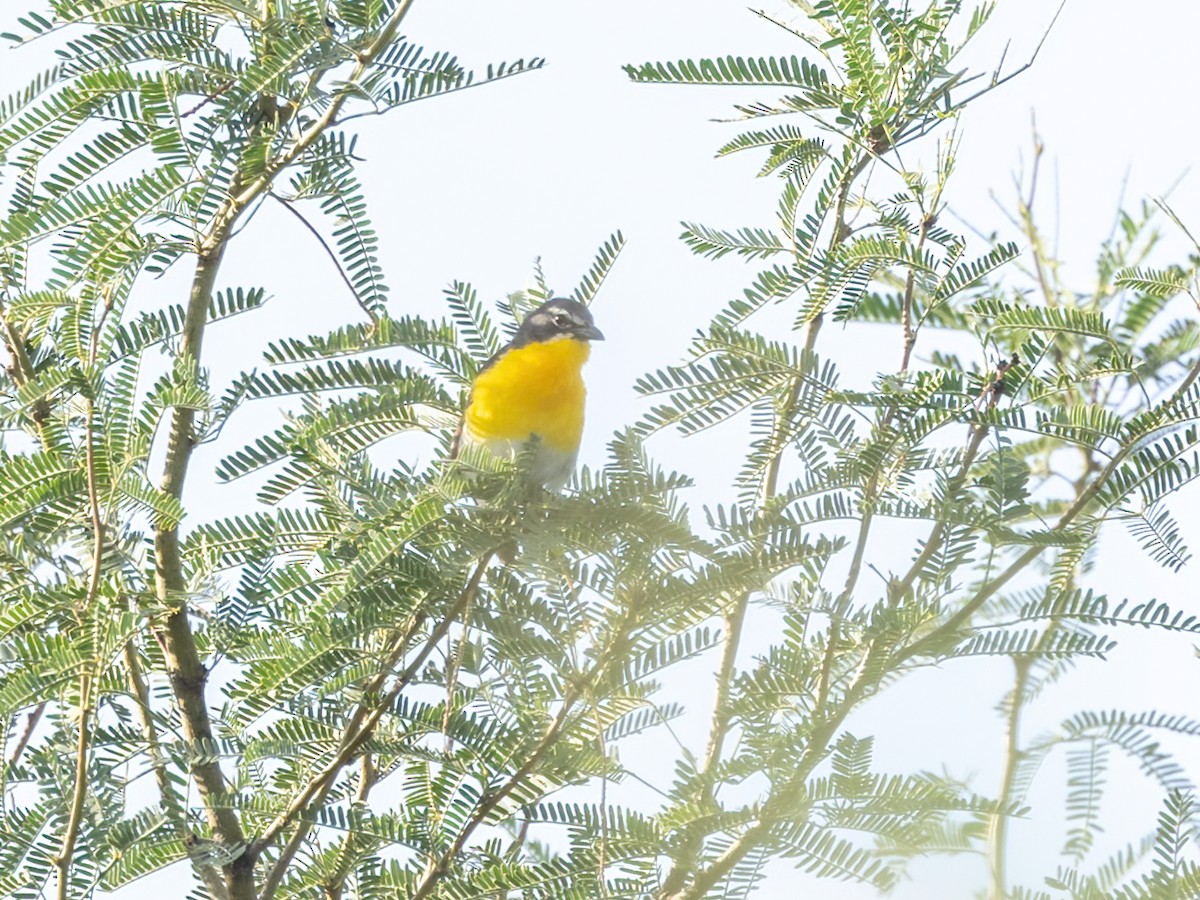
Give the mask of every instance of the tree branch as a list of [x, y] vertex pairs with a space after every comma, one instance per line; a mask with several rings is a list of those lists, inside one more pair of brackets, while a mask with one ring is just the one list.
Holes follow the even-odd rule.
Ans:
[[[165, 624], [165, 654], [187, 741], [202, 752], [195, 755], [192, 770], [214, 838], [232, 853], [248, 844], [237, 813], [222, 799], [227, 784], [215, 746], [212, 723], [205, 695], [207, 674], [188, 620], [186, 597], [187, 586], [177, 526], [155, 529], [156, 592], [160, 601], [174, 607]], [[225, 249], [240, 216], [267, 192], [276, 176], [302, 155], [335, 120], [357, 83], [379, 53], [391, 43], [414, 0], [402, 0], [377, 36], [360, 55], [345, 84], [320, 116], [288, 148], [266, 164], [258, 177], [244, 186], [236, 177], [230, 187], [231, 194], [218, 210], [206, 236], [197, 243], [197, 261], [180, 341], [180, 358], [198, 368], [212, 294]], [[180, 500], [196, 438], [194, 434], [195, 410], [176, 406], [172, 419], [161, 487], [170, 496]], [[230, 900], [254, 900], [257, 894], [253, 870], [258, 853], [241, 852], [224, 870]]]
[[[0, 329], [3, 333], [3, 339], [11, 358], [7, 372], [18, 390], [29, 383], [35, 378], [35, 371], [25, 344], [25, 338], [12, 322], [2, 301], [0, 301]], [[42, 700], [28, 715], [16, 746], [9, 758], [9, 767], [15, 766], [19, 762], [46, 710], [47, 702]], [[51, 413], [50, 405], [44, 397], [34, 402], [31, 418], [42, 449], [48, 449], [51, 445], [47, 431], [47, 426]]]
[[136, 643], [132, 639], [127, 641], [123, 653], [130, 685], [135, 701], [135, 708], [163, 806], [175, 826], [176, 833], [188, 849], [194, 870], [209, 892], [217, 900], [227, 900], [228, 896], [225, 885], [216, 869], [194, 852], [196, 845], [196, 836], [188, 826], [185, 807], [171, 780], [166, 761], [163, 756], [150, 704], [150, 696]]
[[[3, 332], [3, 339], [11, 358], [8, 371], [15, 385], [20, 388], [30, 383], [35, 378], [35, 370], [25, 345], [25, 338], [13, 324], [4, 305], [0, 301], [0, 328]], [[34, 425], [43, 446], [47, 446], [44, 428], [51, 412], [49, 403], [42, 397], [35, 402], [32, 414]]]
[[[705, 757], [698, 774], [700, 804], [707, 805], [715, 801], [715, 772], [720, 762], [732, 719], [729, 700], [751, 595], [747, 592], [739, 597], [724, 616], [726, 634], [717, 679], [716, 695]], [[777, 492], [786, 432], [803, 388], [803, 376], [797, 375], [792, 379], [776, 417], [771, 440], [773, 455], [765, 469], [759, 503], [760, 511], [770, 504]], [[704, 835], [698, 832], [685, 840], [673, 858], [672, 866], [660, 890], [660, 897], [671, 897], [680, 890], [693, 870], [703, 845]], [[870, 162], [871, 156], [863, 153], [847, 170], [840, 185], [833, 211], [833, 231], [829, 239], [828, 252], [832, 253], [850, 234], [845, 219], [849, 193], [855, 181]], [[813, 353], [824, 316], [819, 311], [808, 323], [804, 350]]]
[[75, 770], [71, 804], [66, 827], [60, 849], [54, 860], [58, 873], [57, 900], [70, 900], [70, 876], [75, 848], [82, 821], [83, 812], [87, 791], [88, 765], [90, 746], [91, 698], [92, 676], [91, 671], [85, 671], [81, 674], [79, 687], [80, 693], [79, 722], [75, 758]]
[[275, 177], [310, 147], [337, 118], [346, 101], [353, 93], [352, 89], [371, 66], [376, 58], [394, 39], [403, 20], [413, 5], [414, 0], [401, 0], [388, 21], [374, 41], [358, 54], [358, 61], [345, 81], [343, 89], [338, 92], [324, 112], [296, 141], [293, 145], [265, 166], [261, 175], [236, 193], [227, 203], [240, 211], [269, 190]]
[[[58, 875], [58, 900], [69, 900], [70, 875], [88, 789], [88, 764], [90, 755], [92, 688], [93, 675], [87, 660], [79, 682], [79, 718], [72, 802], [60, 850], [55, 859]], [[76, 614], [80, 624], [93, 613], [93, 607], [99, 594], [104, 552], [104, 531], [100, 507], [97, 470], [95, 457], [94, 406], [90, 400], [86, 406], [85, 451], [86, 483], [90, 515], [93, 531], [93, 556], [85, 597]]]
[[530, 776], [561, 735], [577, 703], [589, 694], [600, 681], [614, 660], [620, 660], [627, 647], [635, 615], [635, 604], [631, 601], [611, 643], [587, 675], [576, 680], [571, 690], [565, 693], [558, 712], [525, 761], [500, 788], [485, 793], [478, 802], [474, 811], [449, 848], [436, 859], [431, 861], [416, 889], [408, 900], [425, 900], [432, 895], [441, 879], [446, 875], [455, 859], [461, 854], [470, 838], [500, 804]]
[[[324, 883], [323, 890], [328, 900], [340, 900], [344, 892], [346, 880], [356, 861], [350, 848], [355, 835], [349, 833], [344, 840], [339, 859], [332, 874]], [[355, 796], [355, 806], [365, 807], [371, 791], [380, 778], [373, 767], [371, 754], [367, 752], [360, 757], [360, 770], [359, 783]]]
[[[302, 815], [323, 802], [338, 775], [358, 753], [394, 700], [415, 676], [438, 643], [471, 602], [478, 590], [488, 564], [495, 552], [488, 552], [479, 561], [462, 593], [432, 630], [417, 654], [397, 677], [393, 684], [373, 706], [361, 704], [345, 727], [338, 751], [333, 758], [296, 796], [288, 806], [267, 828], [246, 853], [256, 860], [295, 819], [300, 819], [300, 824], [273, 867], [264, 885], [262, 900], [271, 900], [313, 823]], [[416, 616], [389, 654], [382, 670], [365, 689], [368, 696], [378, 693], [391, 675], [393, 668], [404, 655], [411, 640], [424, 622], [424, 617]]]
[[991, 882], [989, 897], [993, 900], [1003, 900], [1008, 896], [1006, 886], [1006, 859], [1008, 828], [1008, 816], [1006, 811], [1013, 789], [1017, 767], [1021, 756], [1019, 736], [1020, 721], [1033, 657], [1013, 657], [1015, 678], [1011, 704], [1007, 718], [1006, 748], [1001, 786], [998, 796], [999, 807], [992, 816], [988, 836], [988, 859]]
[[837, 729], [866, 694], [867, 684], [865, 676], [873, 667], [863, 664], [863, 674], [847, 692], [845, 697], [832, 715], [822, 721], [814, 730], [794, 773], [785, 784], [774, 790], [763, 804], [757, 819], [710, 864], [695, 871], [691, 883], [669, 894], [664, 890], [659, 893], [660, 900], [703, 900], [715, 886], [722, 879], [749, 853], [769, 836], [771, 825], [781, 815], [777, 810], [787, 807], [795, 790], [803, 786], [805, 781], [824, 757], [830, 741]]
[[[166, 618], [164, 633], [164, 653], [173, 689], [182, 719], [182, 730], [194, 754], [191, 768], [214, 838], [233, 854], [246, 842], [237, 813], [223, 800], [227, 784], [215, 746], [215, 738], [204, 689], [208, 675], [189, 623], [186, 596], [187, 584], [180, 546], [179, 525], [168, 527], [161, 525], [155, 531], [156, 591], [159, 601], [174, 609]], [[180, 357], [192, 365], [199, 366], [203, 336], [214, 285], [226, 244], [223, 240], [199, 254], [181, 336]], [[195, 442], [194, 432], [195, 410], [176, 406], [171, 424], [161, 489], [170, 496], [180, 500]], [[226, 867], [226, 883], [231, 900], [253, 900], [256, 894], [252, 867], [239, 866], [236, 862]], [[226, 227], [231, 227], [236, 218], [230, 218]]]

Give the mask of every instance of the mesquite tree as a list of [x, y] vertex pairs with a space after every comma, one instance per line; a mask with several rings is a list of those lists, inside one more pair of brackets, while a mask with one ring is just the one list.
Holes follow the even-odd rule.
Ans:
[[[1101, 255], [1098, 287], [1081, 293], [1060, 282], [1024, 197], [1017, 215], [1027, 245], [974, 246], [941, 223], [957, 146], [940, 135], [989, 83], [958, 71], [955, 60], [988, 18], [948, 0], [921, 5], [864, 0], [799, 3], [798, 55], [629, 65], [634, 81], [768, 88], [772, 97], [736, 108], [747, 125], [719, 153], [760, 153], [782, 187], [777, 222], [729, 231], [689, 223], [682, 238], [701, 256], [773, 261], [704, 328], [685, 359], [641, 380], [652, 409], [611, 441], [608, 462], [554, 496], [529, 485], [524, 468], [475, 453], [447, 460], [448, 437], [470, 381], [524, 311], [552, 294], [541, 278], [490, 309], [468, 284], [451, 284], [444, 318], [419, 317], [387, 292], [383, 259], [357, 178], [353, 119], [537, 69], [539, 60], [492, 65], [477, 74], [400, 36], [412, 0], [60, 0], [16, 20], [11, 41], [55, 43], [60, 61], [0, 107], [0, 322], [8, 363], [0, 407], [0, 715], [7, 724], [0, 823], [0, 895], [86, 897], [167, 868], [193, 897], [745, 897], [778, 862], [886, 889], [915, 854], [985, 850], [992, 896], [1190, 896], [1200, 878], [1184, 847], [1193, 818], [1186, 774], [1149, 737], [1156, 728], [1195, 734], [1196, 722], [1153, 712], [1077, 713], [1052, 735], [1021, 739], [1022, 711], [1078, 657], [1103, 655], [1125, 623], [1195, 634], [1200, 625], [1160, 602], [1101, 597], [1088, 586], [1089, 555], [1107, 524], [1124, 521], [1164, 566], [1182, 566], [1188, 553], [1162, 500], [1195, 476], [1200, 332], [1193, 317], [1167, 321], [1185, 297], [1200, 300], [1195, 261], [1148, 269], [1157, 209], [1132, 214]], [[880, 773], [853, 714], [912, 670], [981, 654], [1011, 658], [1015, 682], [1005, 706], [1010, 740], [997, 798], [932, 773]], [[257, 315], [266, 293], [225, 280], [221, 261], [263, 203], [278, 203], [317, 238], [358, 304], [332, 333], [279, 336], [232, 381], [217, 384], [207, 365], [220, 318]], [[1034, 801], [1037, 762], [1064, 747], [1070, 758], [1066, 860], [1043, 886], [1009, 886], [1005, 854], [1011, 815]], [[1108, 749], [1131, 753], [1166, 790], [1155, 840], [1104, 863], [1090, 858]], [[622, 746], [685, 713], [672, 668], [708, 659], [717, 687], [704, 746], [676, 747], [676, 780], [658, 793], [606, 789], [637, 778], [641, 761]], [[689, 481], [650, 458], [656, 430], [723, 431], [745, 459], [735, 482], [701, 513], [679, 500]], [[847, 371], [829, 359], [827, 321], [892, 325], [895, 360]], [[189, 486], [213, 479], [253, 481], [236, 516], [189, 524]], [[231, 418], [263, 404], [292, 412], [245, 447], [223, 429]], [[572, 294], [591, 303], [624, 245], [618, 233], [601, 247]], [[153, 276], [184, 268], [191, 276], [185, 297], [162, 297]], [[898, 554], [878, 533], [891, 520], [920, 535]], [[214, 473], [195, 462], [200, 443], [225, 449]], [[750, 632], [771, 636], [753, 659], [743, 652]]]

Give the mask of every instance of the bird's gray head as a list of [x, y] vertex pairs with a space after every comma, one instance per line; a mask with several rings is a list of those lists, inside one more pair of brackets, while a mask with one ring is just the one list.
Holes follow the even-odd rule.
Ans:
[[595, 325], [590, 311], [585, 305], [571, 298], [554, 298], [544, 303], [532, 312], [522, 323], [513, 340], [514, 346], [549, 340], [560, 337], [568, 337], [583, 341], [604, 340], [604, 335]]

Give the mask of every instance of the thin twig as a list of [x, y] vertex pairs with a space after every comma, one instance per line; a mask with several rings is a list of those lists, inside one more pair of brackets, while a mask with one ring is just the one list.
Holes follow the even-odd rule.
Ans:
[[27, 747], [35, 730], [46, 710], [48, 701], [41, 701], [27, 716], [25, 726], [9, 759], [9, 767], [16, 766]]
[[194, 114], [208, 104], [215, 101], [219, 97], [225, 93], [237, 83], [234, 79], [230, 79], [216, 89], [217, 90], [209, 94], [197, 104], [185, 112], [179, 114], [179, 119], [187, 118]]
[[1048, 306], [1052, 308], [1059, 306], [1057, 292], [1052, 289], [1047, 275], [1045, 253], [1040, 234], [1032, 219], [1032, 209], [1036, 198], [1040, 166], [1044, 151], [1044, 146], [1039, 137], [1034, 120], [1033, 125], [1033, 158], [1027, 198], [1020, 199], [1018, 205], [1021, 227], [1031, 242], [1033, 251], [1034, 270], [1039, 287]]
[[[71, 807], [61, 847], [55, 859], [58, 872], [58, 900], [68, 900], [70, 887], [70, 875], [88, 789], [88, 763], [90, 754], [92, 673], [86, 661], [79, 683], [80, 698], [78, 731], [75, 762], [75, 774]], [[85, 450], [87, 491], [93, 530], [93, 558], [84, 601], [77, 613], [81, 627], [93, 614], [93, 607], [99, 593], [104, 555], [104, 531], [100, 506], [97, 469], [94, 451], [95, 438], [94, 427], [95, 409], [89, 400], [86, 411]]]
[[297, 209], [292, 201], [270, 191], [269, 196], [276, 200], [302, 223], [307, 230], [316, 238], [334, 265], [339, 275], [357, 304], [364, 312], [373, 324], [378, 324], [378, 316], [374, 310], [362, 300], [340, 262], [336, 254], [324, 237], [308, 219]]
[[1006, 857], [1008, 829], [1008, 816], [1006, 811], [1012, 792], [1021, 755], [1020, 751], [1019, 730], [1024, 701], [1024, 696], [1032, 662], [1032, 656], [1014, 657], [1015, 679], [1012, 698], [1006, 722], [1007, 730], [1005, 759], [1000, 790], [998, 797], [998, 807], [991, 817], [988, 836], [988, 859], [991, 879], [989, 896], [990, 900], [1004, 900], [1008, 896], [1006, 886]]
[[233, 196], [228, 202], [235, 207], [242, 207], [268, 190], [276, 175], [298, 158], [337, 120], [346, 101], [353, 93], [349, 87], [357, 84], [365, 73], [373, 64], [376, 58], [394, 39], [403, 20], [412, 7], [414, 0], [400, 0], [387, 23], [368, 47], [360, 53], [356, 64], [345, 80], [346, 89], [339, 90], [321, 116], [309, 126], [292, 147], [268, 164], [256, 179]]
[[80, 677], [79, 689], [80, 693], [79, 720], [75, 757], [75, 769], [72, 800], [67, 823], [60, 849], [54, 859], [58, 874], [57, 900], [70, 900], [70, 876], [77, 839], [82, 823], [83, 813], [88, 787], [88, 764], [91, 735], [91, 699], [92, 677], [90, 670], [85, 670]]
[[455, 697], [462, 657], [470, 638], [470, 620], [472, 603], [470, 599], [462, 612], [461, 618], [463, 625], [457, 651], [454, 649], [451, 636], [447, 633], [448, 653], [447, 651], [446, 702], [442, 719], [442, 728], [445, 740], [445, 751], [449, 754], [452, 744], [450, 729], [452, 716], [455, 706]]
[[[609, 896], [606, 877], [607, 856], [609, 839], [607, 811], [608, 777], [607, 771], [602, 769], [601, 776], [599, 806], [600, 830], [597, 860], [597, 876], [598, 896], [605, 899]], [[603, 763], [607, 763], [608, 756], [603, 727], [600, 719], [598, 706], [593, 696], [592, 701], [594, 719], [597, 730], [597, 743]]]
[[[214, 216], [207, 234], [196, 243], [197, 261], [180, 341], [179, 357], [198, 367], [214, 286], [225, 250], [243, 214], [270, 190], [275, 178], [313, 145], [339, 115], [352, 90], [338, 91], [323, 111], [289, 147], [271, 159], [249, 184], [235, 177], [228, 196]], [[177, 526], [155, 529], [156, 593], [159, 601], [176, 607], [165, 622], [165, 654], [186, 740], [192, 745], [209, 749], [215, 741], [205, 693], [207, 672], [189, 622], [186, 597], [187, 582]], [[219, 755], [199, 754], [191, 766], [213, 837], [230, 852], [249, 846], [236, 809], [223, 799], [227, 786]], [[195, 441], [195, 410], [176, 406], [170, 427], [161, 488], [168, 495], [181, 500]], [[393, 41], [414, 0], [400, 0], [383, 27], [361, 54], [345, 81], [347, 87], [358, 83], [378, 55]], [[254, 869], [257, 855], [247, 850], [224, 867], [230, 900], [254, 900], [258, 895]]]
[[564, 694], [557, 713], [525, 760], [500, 787], [485, 792], [476, 804], [474, 811], [448, 849], [430, 861], [421, 879], [409, 900], [425, 900], [433, 894], [442, 878], [448, 873], [452, 864], [460, 855], [473, 834], [509, 796], [526, 782], [563, 733], [579, 701], [588, 697], [614, 664], [620, 664], [628, 650], [630, 638], [640, 604], [632, 597], [621, 620], [614, 630], [612, 641], [599, 656], [591, 670], [575, 680], [573, 687]]
[[[344, 729], [338, 751], [333, 758], [293, 799], [286, 809], [276, 817], [246, 852], [251, 859], [257, 859], [293, 821], [299, 819], [299, 826], [272, 868], [262, 890], [261, 900], [271, 900], [286, 873], [292, 859], [311, 827], [312, 821], [303, 815], [322, 803], [340, 772], [357, 754], [395, 699], [411, 681], [436, 646], [472, 599], [478, 590], [487, 566], [494, 554], [490, 551], [481, 558], [462, 593], [440, 621], [433, 628], [419, 651], [396, 677], [392, 686], [370, 707], [366, 702], [359, 706]], [[380, 691], [424, 620], [422, 616], [415, 616], [413, 622], [393, 648], [383, 669], [365, 690], [368, 697]]]
[[[891, 584], [889, 588], [894, 603], [898, 603], [908, 592], [934, 555], [940, 549], [950, 530], [945, 521], [939, 519], [932, 528], [921, 552], [914, 561], [905, 575]], [[948, 503], [953, 502], [965, 483], [966, 479], [988, 429], [987, 425], [977, 425], [972, 427], [957, 473], [953, 475], [947, 485], [945, 495]]]
[[[1033, 546], [1023, 553], [1001, 574], [981, 587], [972, 598], [935, 630], [915, 641], [896, 655], [894, 661], [898, 663], [920, 654], [927, 648], [933, 646], [965, 625], [977, 610], [1042, 553], [1045, 547]], [[1061, 531], [1083, 513], [1138, 444], [1132, 441], [1113, 454], [1094, 480], [1078, 494], [1075, 500], [1054, 525], [1054, 530]], [[1167, 403], [1173, 402], [1182, 396], [1200, 376], [1200, 357], [1198, 357]]]
[[[960, 109], [979, 97], [992, 91], [1015, 78], [1032, 67], [1037, 59], [1061, 14], [1068, 0], [1061, 0], [1056, 11], [1029, 60], [1008, 75], [1000, 78], [1000, 69], [996, 70], [988, 86], [956, 103], [951, 107], [951, 111]], [[1001, 65], [1007, 53], [1007, 48], [1002, 56]]]

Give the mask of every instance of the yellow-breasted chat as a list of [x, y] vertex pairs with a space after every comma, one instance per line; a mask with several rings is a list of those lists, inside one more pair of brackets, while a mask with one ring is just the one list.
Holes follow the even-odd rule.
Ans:
[[604, 339], [586, 305], [570, 298], [554, 298], [542, 304], [525, 318], [511, 341], [486, 363], [473, 380], [465, 412], [451, 446], [450, 457], [455, 457], [464, 445], [481, 446], [497, 457], [515, 459], [532, 444], [532, 456], [530, 478], [553, 492], [561, 489], [574, 470], [583, 429], [586, 392], [581, 370], [589, 355], [591, 341]]

